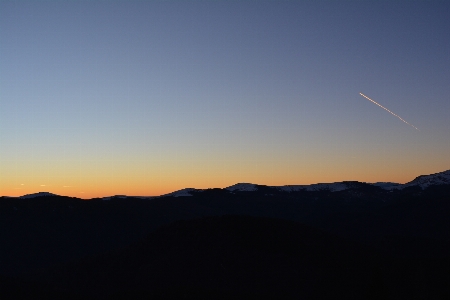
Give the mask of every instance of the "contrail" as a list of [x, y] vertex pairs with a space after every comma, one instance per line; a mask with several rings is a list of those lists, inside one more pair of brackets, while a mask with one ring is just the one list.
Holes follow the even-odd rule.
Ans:
[[359, 93], [360, 95], [377, 105], [390, 113], [398, 118], [405, 123], [413, 127], [417, 130], [419, 130], [418, 128], [411, 124], [406, 121], [399, 116], [388, 109], [381, 105], [375, 101], [371, 99], [365, 95], [361, 93]]

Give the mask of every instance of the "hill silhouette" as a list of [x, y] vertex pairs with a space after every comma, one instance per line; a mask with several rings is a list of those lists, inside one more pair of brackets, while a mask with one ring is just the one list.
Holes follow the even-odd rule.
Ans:
[[131, 295], [146, 295], [156, 297], [180, 294], [226, 296], [266, 296], [282, 298], [317, 297], [340, 295], [346, 298], [371, 297], [374, 287], [383, 284], [373, 277], [381, 263], [380, 258], [367, 248], [346, 240], [332, 236], [321, 231], [295, 222], [266, 218], [227, 215], [219, 217], [211, 217], [187, 221], [179, 221], [160, 228], [141, 241], [121, 251], [91, 258], [57, 271], [53, 275], [54, 281], [65, 290], [72, 290], [82, 295], [90, 295], [94, 298], [127, 298]]

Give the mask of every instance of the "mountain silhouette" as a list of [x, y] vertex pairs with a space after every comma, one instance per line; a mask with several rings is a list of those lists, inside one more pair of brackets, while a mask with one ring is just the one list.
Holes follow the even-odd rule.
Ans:
[[223, 189], [186, 189], [158, 197], [131, 197], [123, 195], [85, 200], [43, 192], [22, 197], [0, 197], [0, 259], [0, 297], [7, 298], [17, 295], [33, 298], [37, 295], [58, 299], [70, 297], [125, 297], [134, 293], [158, 297], [186, 294], [231, 297], [274, 295], [289, 297], [299, 295], [309, 298], [330, 296], [320, 286], [349, 299], [353, 296], [345, 291], [351, 282], [357, 283], [358, 288], [348, 288], [361, 298], [375, 297], [397, 299], [405, 296], [440, 299], [450, 295], [446, 282], [450, 282], [450, 186], [447, 182], [449, 171], [418, 177], [407, 184], [348, 182], [276, 187], [243, 183]]

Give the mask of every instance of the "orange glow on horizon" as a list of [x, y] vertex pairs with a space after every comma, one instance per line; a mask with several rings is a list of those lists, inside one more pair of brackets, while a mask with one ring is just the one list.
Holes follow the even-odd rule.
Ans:
[[118, 177], [113, 180], [105, 180], [102, 182], [99, 178], [94, 184], [80, 180], [77, 185], [37, 184], [29, 184], [27, 183], [15, 184], [11, 182], [9, 186], [1, 185], [0, 195], [15, 197], [40, 192], [48, 192], [60, 195], [85, 199], [97, 198], [116, 195], [139, 196], [158, 196], [173, 192], [180, 189], [189, 188], [205, 189], [212, 188], [224, 188], [240, 182], [244, 182], [272, 186], [295, 185], [305, 185], [317, 183], [327, 183], [345, 181], [357, 181], [370, 183], [387, 181], [401, 183], [405, 183], [413, 180], [416, 176], [424, 174], [404, 175], [396, 174], [388, 178], [384, 178], [380, 172], [365, 175], [361, 172], [353, 172], [353, 176], [339, 174], [315, 172], [310, 172], [309, 176], [298, 176], [298, 180], [291, 176], [268, 176], [253, 174], [247, 174], [248, 176], [236, 176], [235, 180], [222, 175], [210, 176], [206, 176], [195, 178], [186, 176], [186, 178], [162, 178], [153, 181], [149, 180], [143, 185], [141, 181], [136, 184], [131, 184], [129, 180], [124, 180]]

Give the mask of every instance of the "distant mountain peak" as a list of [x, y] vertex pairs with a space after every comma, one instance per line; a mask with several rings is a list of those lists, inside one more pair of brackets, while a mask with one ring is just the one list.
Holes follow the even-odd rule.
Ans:
[[40, 197], [47, 196], [57, 196], [59, 195], [48, 192], [37, 192], [39, 193], [28, 194], [21, 196], [18, 198], [24, 199]]
[[238, 183], [236, 184], [225, 188], [225, 190], [233, 192], [236, 191], [257, 191], [258, 189], [256, 184], [248, 183]]
[[428, 175], [420, 175], [410, 182], [406, 183], [405, 186], [419, 186], [423, 189], [429, 187], [427, 186], [435, 185], [450, 184], [450, 170], [446, 170], [448, 171], [445, 171]]
[[184, 189], [179, 190], [166, 194], [162, 195], [161, 197], [165, 196], [180, 197], [188, 196], [192, 196], [191, 192], [196, 191], [198, 190], [194, 188], [186, 188]]

